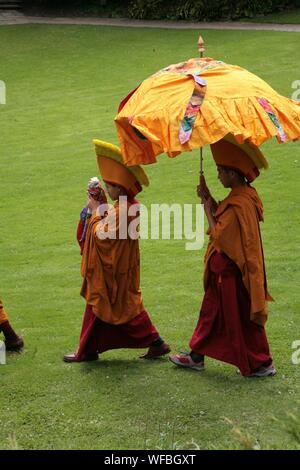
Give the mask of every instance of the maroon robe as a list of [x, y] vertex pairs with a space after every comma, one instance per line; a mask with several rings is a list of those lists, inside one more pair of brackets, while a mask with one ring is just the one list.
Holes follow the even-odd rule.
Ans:
[[269, 365], [272, 361], [264, 327], [257, 324], [250, 320], [250, 301], [248, 293], [243, 283], [241, 273], [235, 263], [223, 253], [216, 253], [211, 256], [209, 263], [209, 279], [200, 312], [199, 320], [191, 339], [190, 344], [191, 349], [196, 353], [229, 363], [238, 367], [242, 375], [247, 376], [263, 365]]
[[141, 348], [148, 347], [159, 338], [159, 334], [149, 318], [148, 313], [144, 311], [127, 323], [120, 325], [107, 324], [94, 315], [91, 306], [87, 305], [84, 315], [80, 339], [80, 344], [77, 352], [77, 356], [80, 361], [83, 354], [101, 353], [111, 349], [128, 348]]

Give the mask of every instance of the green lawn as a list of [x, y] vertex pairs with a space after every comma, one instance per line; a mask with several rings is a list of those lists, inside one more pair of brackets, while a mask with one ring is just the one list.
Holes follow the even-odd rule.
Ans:
[[[7, 449], [231, 449], [259, 447], [263, 449], [300, 449], [299, 379], [300, 367], [291, 363], [292, 342], [300, 339], [299, 317], [300, 305], [299, 283], [300, 259], [299, 205], [300, 201], [299, 180], [300, 166], [299, 143], [279, 146], [275, 140], [263, 146], [271, 168], [260, 177], [256, 185], [265, 204], [265, 221], [263, 232], [269, 288], [277, 303], [271, 303], [267, 331], [278, 373], [274, 379], [249, 380], [236, 375], [234, 367], [209, 359], [204, 373], [176, 369], [165, 359], [145, 363], [137, 358], [139, 351], [121, 350], [105, 353], [97, 363], [64, 364], [61, 356], [77, 347], [84, 303], [80, 296], [80, 254], [74, 238], [78, 215], [85, 202], [85, 190], [88, 179], [98, 173], [91, 139], [98, 138], [118, 143], [113, 121], [119, 101], [145, 77], [164, 66], [197, 55], [198, 31], [70, 26], [27, 25], [0, 27], [0, 80], [6, 81], [7, 105], [0, 105], [1, 233], [1, 294], [15, 328], [24, 336], [26, 347], [22, 354], [9, 354], [6, 366], [0, 366], [0, 449]], [[186, 349], [198, 316], [199, 305], [203, 294], [202, 281], [204, 248], [200, 251], [184, 251], [185, 240], [158, 241], [143, 240], [141, 244], [142, 262], [142, 285], [145, 304], [153, 320], [174, 351]], [[292, 96], [291, 82], [300, 78], [299, 35], [295, 33], [228, 31], [205, 31], [207, 55], [246, 67], [266, 80], [283, 95]], [[142, 203], [196, 203], [195, 190], [198, 177], [198, 151], [170, 160], [162, 156], [158, 164], [146, 168], [152, 185], [139, 196]], [[214, 163], [206, 150], [205, 165], [208, 183], [219, 200], [225, 193], [217, 181]]]

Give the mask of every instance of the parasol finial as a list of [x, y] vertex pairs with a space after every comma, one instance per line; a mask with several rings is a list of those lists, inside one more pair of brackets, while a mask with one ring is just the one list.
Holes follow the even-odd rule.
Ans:
[[203, 58], [203, 54], [205, 51], [205, 44], [203, 39], [201, 35], [200, 34], [198, 41], [198, 50], [201, 58], [202, 56]]
[[[200, 35], [198, 39], [198, 49], [200, 57], [202, 58], [205, 51], [205, 44], [203, 39], [201, 35]], [[202, 146], [200, 149], [200, 176], [203, 175], [203, 155]]]

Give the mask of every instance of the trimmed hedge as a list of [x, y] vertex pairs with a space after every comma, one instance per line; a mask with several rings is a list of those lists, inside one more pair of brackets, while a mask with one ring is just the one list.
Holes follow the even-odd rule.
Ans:
[[25, 6], [45, 8], [60, 8], [61, 10], [70, 9], [88, 11], [109, 16], [116, 16], [121, 15], [133, 18], [142, 19], [164, 19], [183, 20], [206, 21], [225, 19], [236, 19], [244, 17], [253, 17], [283, 10], [287, 8], [300, 8], [300, 0], [201, 0], [24, 0]]
[[129, 7], [129, 13], [131, 17], [142, 19], [167, 19], [205, 21], [224, 19], [237, 19], [243, 17], [252, 17], [278, 11], [287, 8], [300, 7], [300, 0], [288, 1], [290, 0], [235, 0], [175, 0], [133, 0]]

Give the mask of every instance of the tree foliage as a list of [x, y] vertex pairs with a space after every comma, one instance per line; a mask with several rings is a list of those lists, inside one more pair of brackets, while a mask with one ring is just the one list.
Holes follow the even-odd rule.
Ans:
[[300, 0], [208, 0], [103, 0], [24, 0], [25, 6], [50, 9], [54, 8], [63, 10], [67, 9], [82, 10], [103, 16], [125, 16], [138, 19], [166, 19], [181, 20], [204, 21], [231, 19], [238, 19], [244, 17], [253, 17], [283, 10], [287, 8], [295, 8], [300, 7]]

